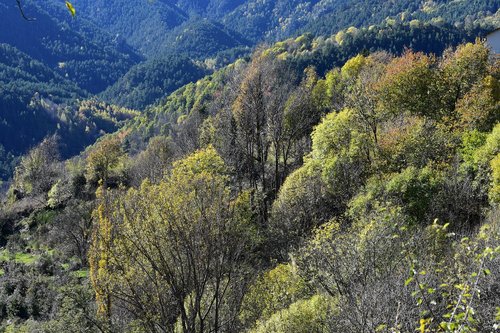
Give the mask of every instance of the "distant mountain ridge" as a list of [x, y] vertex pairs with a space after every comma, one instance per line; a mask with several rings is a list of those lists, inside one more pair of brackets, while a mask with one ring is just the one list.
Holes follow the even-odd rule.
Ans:
[[[77, 4], [80, 15], [92, 21], [102, 28], [122, 38], [148, 56], [155, 55], [159, 52], [168, 52], [173, 46], [169, 42], [182, 35], [183, 31], [193, 29], [193, 22], [198, 22], [202, 19], [208, 19], [217, 22], [227, 30], [229, 35], [238, 34], [253, 44], [265, 41], [272, 42], [307, 32], [315, 34], [330, 34], [350, 26], [360, 27], [380, 23], [386, 19], [400, 19], [409, 21], [413, 19], [428, 20], [442, 20], [451, 24], [467, 24], [472, 25], [481, 23], [484, 18], [494, 16], [498, 19], [499, 2], [495, 0], [480, 0], [464, 1], [442, 0], [431, 1], [415, 0], [396, 1], [378, 0], [249, 0], [160, 0], [149, 2], [118, 0], [81, 0]], [[232, 46], [223, 45], [218, 49], [221, 51]]]

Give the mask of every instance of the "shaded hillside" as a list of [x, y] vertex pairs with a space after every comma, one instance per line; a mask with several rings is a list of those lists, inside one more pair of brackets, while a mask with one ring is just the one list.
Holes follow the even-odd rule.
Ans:
[[182, 25], [173, 31], [173, 36], [168, 40], [164, 50], [165, 53], [178, 54], [184, 54], [192, 58], [204, 59], [212, 57], [218, 53], [240, 47], [250, 46], [252, 44], [242, 35], [231, 30], [219, 23], [206, 19], [194, 20]]
[[28, 149], [36, 145], [46, 137], [56, 134], [61, 138], [61, 154], [64, 158], [78, 153], [102, 135], [117, 130], [120, 122], [133, 116], [133, 112], [115, 107], [95, 102], [81, 101], [90, 97], [89, 93], [81, 89], [73, 82], [65, 78], [47, 66], [7, 44], [0, 44], [0, 179], [7, 179], [11, 176], [12, 169], [10, 164], [15, 157], [25, 153]]
[[[53, 5], [50, 1], [46, 6], [46, 10], [53, 10], [52, 14], [41, 8], [39, 2], [28, 2], [23, 4], [27, 16], [37, 19], [33, 21], [26, 21], [21, 17], [15, 1], [0, 0], [0, 42], [10, 44], [31, 57], [41, 62], [65, 78], [76, 83], [79, 87], [93, 93], [100, 92], [119, 78], [132, 66], [142, 59], [127, 47], [114, 42], [112, 38], [104, 32], [91, 24], [79, 21], [75, 24], [69, 19], [68, 14], [62, 7], [58, 10], [51, 9]], [[15, 33], [11, 30], [15, 27]]]
[[[125, 40], [149, 57], [165, 51], [177, 51], [178, 46], [187, 46], [182, 50], [190, 56], [205, 57], [218, 51], [222, 51], [233, 46], [221, 43], [220, 31], [231, 31], [230, 36], [237, 32], [254, 45], [263, 41], [275, 41], [308, 32], [318, 35], [326, 35], [352, 26], [359, 27], [379, 24], [387, 19], [408, 22], [415, 19], [426, 21], [446, 22], [452, 24], [472, 26], [483, 24], [493, 27], [499, 23], [497, 13], [500, 4], [495, 0], [454, 1], [450, 0], [431, 1], [415, 0], [396, 1], [374, 0], [340, 0], [336, 1], [322, 0], [305, 1], [301, 0], [273, 0], [269, 1], [247, 0], [234, 1], [220, 0], [201, 1], [189, 0], [162, 0], [145, 3], [138, 1], [113, 0], [109, 1], [100, 0], [96, 1], [83, 0], [79, 4], [82, 17], [93, 21], [100, 27]], [[203, 19], [208, 19], [220, 24], [217, 29], [195, 28], [190, 22], [199, 22]], [[180, 39], [180, 44], [171, 43]], [[214, 44], [209, 41], [220, 41]], [[202, 53], [205, 48], [208, 54]], [[201, 39], [198, 32], [202, 33]]]
[[24, 153], [27, 149], [36, 144], [44, 137], [54, 132], [57, 128], [57, 122], [54, 114], [37, 106], [37, 101], [43, 98], [52, 103], [61, 103], [70, 99], [81, 98], [88, 96], [86, 92], [77, 87], [77, 85], [65, 79], [46, 66], [14, 48], [5, 44], [0, 44], [0, 126], [0, 142], [7, 151], [17, 154]]
[[95, 1], [91, 0], [83, 0], [78, 3], [79, 15], [94, 22], [100, 27], [107, 31], [118, 38], [122, 38], [141, 52], [146, 55], [151, 56], [156, 54], [165, 47], [170, 31], [189, 19], [189, 15], [166, 0], [150, 1], [139, 1], [117, 0], [110, 1], [100, 0]]
[[146, 106], [153, 103], [158, 99], [170, 93], [180, 87], [190, 82], [196, 81], [205, 75], [206, 71], [195, 64], [188, 57], [174, 56], [169, 56], [164, 58], [149, 60], [134, 67], [114, 84], [101, 94], [104, 99], [118, 105], [141, 110]]

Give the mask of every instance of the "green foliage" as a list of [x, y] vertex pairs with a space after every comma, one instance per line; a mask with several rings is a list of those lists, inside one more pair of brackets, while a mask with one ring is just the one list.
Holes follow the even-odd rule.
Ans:
[[417, 221], [424, 219], [426, 213], [431, 210], [431, 204], [435, 203], [434, 199], [442, 183], [442, 175], [430, 168], [426, 168], [418, 170], [410, 166], [400, 174], [395, 176], [387, 182], [386, 188], [387, 194], [397, 200], [401, 200], [404, 207], [409, 215], [415, 217]]
[[8, 252], [10, 251], [4, 250], [0, 252], [0, 261], [3, 262], [7, 262], [12, 261], [21, 264], [29, 265], [33, 264], [37, 261], [38, 257], [38, 256], [27, 253], [23, 253], [19, 252], [12, 254]]
[[487, 135], [483, 145], [476, 150], [473, 157], [475, 165], [478, 167], [487, 165], [491, 159], [495, 157], [500, 151], [500, 124], [497, 124], [489, 134]]
[[288, 307], [293, 303], [310, 295], [310, 290], [303, 279], [297, 273], [296, 269], [290, 264], [281, 264], [259, 276], [255, 282], [251, 285], [243, 300], [241, 313], [239, 317], [245, 327], [252, 327], [257, 321], [264, 322], [268, 320], [272, 315]]
[[336, 301], [328, 296], [316, 295], [308, 299], [300, 300], [292, 304], [287, 308], [276, 313], [267, 320], [263, 322], [259, 322], [256, 328], [248, 331], [254, 333], [262, 333], [266, 332], [273, 333], [284, 333], [288, 332], [295, 333], [305, 332], [318, 333], [329, 332], [328, 320], [335, 313]]
[[496, 204], [500, 203], [500, 152], [493, 160], [492, 158], [490, 165], [491, 165], [492, 173], [492, 184], [491, 188], [489, 192], [490, 201]]
[[[244, 51], [247, 42], [233, 30], [250, 31], [249, 39], [293, 34], [310, 20], [309, 12], [337, 9], [346, 17], [330, 12], [346, 30], [330, 37], [300, 36], [259, 49], [249, 61], [241, 60], [194, 83], [187, 84], [142, 113], [91, 100], [68, 103], [69, 98], [88, 95], [65, 78], [70, 61], [47, 65], [36, 62], [29, 46], [19, 47], [32, 57], [4, 46], [5, 104], [18, 111], [0, 119], [7, 129], [15, 119], [39, 121], [39, 133], [58, 132], [63, 143], [74, 147], [69, 138], [92, 140], [127, 123], [122, 131], [106, 137], [71, 162], [63, 163], [41, 145], [22, 158], [11, 189], [13, 200], [2, 205], [0, 212], [0, 273], [0, 313], [5, 329], [22, 331], [187, 332], [330, 332], [493, 331], [498, 297], [498, 205], [500, 194], [500, 151], [498, 133], [498, 69], [482, 43], [466, 44], [439, 57], [443, 49], [477, 35], [445, 23], [461, 19], [470, 8], [495, 8], [490, 2], [401, 2], [389, 8], [384, 1], [355, 1], [349, 9], [338, 2], [264, 1], [195, 1], [159, 2], [139, 8], [136, 3], [96, 1], [78, 4], [78, 17], [91, 12], [93, 20], [143, 47], [168, 39], [168, 47], [205, 61], [194, 62], [186, 58], [164, 58], [136, 67], [104, 95], [118, 99], [121, 91], [138, 91], [127, 101], [142, 106], [200, 76], [203, 66], [213, 69]], [[368, 8], [378, 9], [370, 19], [386, 22], [363, 29], [351, 15]], [[8, 132], [12, 138], [2, 156], [40, 140], [38, 131], [15, 147], [15, 132]], [[127, 30], [119, 16], [150, 23]], [[270, 17], [256, 17], [250, 6], [269, 9]], [[447, 16], [444, 3], [457, 9], [455, 17]], [[474, 12], [467, 23], [490, 15]], [[192, 18], [210, 11], [212, 21]], [[436, 17], [433, 24], [426, 23], [422, 17]], [[111, 49], [122, 42], [117, 39], [109, 43]], [[437, 57], [417, 51], [434, 51]]]
[[[500, 151], [500, 124], [497, 124], [489, 134], [475, 145], [475, 150], [472, 154], [472, 161], [469, 160], [472, 166], [477, 173], [476, 177], [479, 184], [485, 184], [489, 189], [490, 202], [494, 203], [498, 203], [498, 190], [499, 186], [498, 163]], [[482, 146], [478, 147], [481, 142], [485, 142]]]
[[320, 225], [328, 220], [333, 209], [327, 209], [331, 204], [326, 193], [326, 188], [321, 179], [321, 164], [314, 160], [308, 159], [302, 167], [296, 170], [288, 176], [280, 190], [279, 194], [273, 204], [270, 225], [270, 232], [274, 249], [282, 249], [286, 252], [281, 256], [286, 257], [289, 249], [295, 245], [316, 226]]
[[473, 167], [474, 163], [474, 154], [480, 147], [484, 145], [487, 135], [487, 134], [475, 130], [464, 133], [462, 137], [462, 141], [461, 156], [465, 163], [471, 167]]
[[[342, 66], [341, 71], [341, 76], [342, 74], [344, 80], [347, 80], [356, 78], [360, 73], [363, 67], [366, 65], [367, 61], [366, 57], [360, 54], [350, 59]], [[331, 80], [327, 75], [327, 80], [329, 81]]]
[[86, 172], [85, 177], [89, 183], [97, 184], [98, 182], [102, 182], [106, 187], [109, 181], [114, 177], [120, 177], [123, 169], [124, 152], [123, 152], [120, 138], [116, 135], [115, 137], [109, 138], [99, 142], [94, 148], [90, 150], [86, 159]]
[[57, 137], [47, 138], [34, 148], [25, 156], [21, 160], [19, 165], [16, 169], [14, 179], [13, 186], [11, 186], [10, 192], [14, 199], [18, 199], [26, 195], [38, 195], [47, 192], [52, 186], [58, 174], [57, 166], [57, 162], [59, 158]]
[[312, 158], [318, 161], [322, 168], [321, 178], [330, 192], [340, 203], [344, 203], [359, 187], [369, 174], [370, 170], [371, 141], [367, 133], [357, 124], [355, 114], [352, 110], [346, 109], [337, 114], [332, 112], [323, 119], [322, 123], [317, 126], [312, 134]]

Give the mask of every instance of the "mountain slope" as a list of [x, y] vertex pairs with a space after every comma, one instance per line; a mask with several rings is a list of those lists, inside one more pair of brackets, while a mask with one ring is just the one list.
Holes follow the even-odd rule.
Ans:
[[265, 39], [272, 40], [281, 39], [294, 35], [298, 32], [311, 32], [315, 34], [331, 34], [339, 30], [352, 26], [361, 27], [380, 23], [387, 18], [403, 18], [408, 21], [416, 19], [430, 20], [437, 17], [451, 24], [462, 23], [466, 17], [470, 24], [482, 18], [497, 14], [500, 4], [497, 0], [483, 0], [463, 1], [445, 0], [433, 1], [413, 0], [397, 1], [375, 0], [314, 0], [310, 1], [296, 0], [283, 0], [265, 1], [251, 0], [226, 15], [222, 21], [226, 25], [253, 40], [260, 40]]
[[147, 1], [139, 1], [117, 0], [110, 1], [104, 0], [80, 0], [77, 5], [79, 13], [78, 15], [86, 19], [90, 19], [100, 27], [117, 37], [125, 39], [128, 43], [144, 54], [150, 56], [158, 53], [165, 46], [170, 31], [188, 20], [189, 15], [167, 0]]
[[192, 58], [201, 59], [205, 59], [215, 55], [223, 51], [241, 47], [246, 47], [253, 44], [240, 34], [215, 21], [204, 19], [194, 19], [173, 30], [167, 44], [164, 48], [164, 53], [179, 54], [184, 54]]
[[190, 82], [198, 80], [206, 74], [206, 71], [195, 64], [188, 58], [180, 56], [169, 56], [164, 58], [149, 60], [134, 67], [114, 84], [101, 94], [104, 99], [112, 103], [135, 109], [142, 109], [146, 106], [153, 103], [158, 99], [170, 93], [180, 87]]
[[87, 93], [78, 88], [75, 84], [65, 79], [43, 64], [14, 48], [5, 44], [0, 44], [0, 142], [8, 152], [12, 152], [16, 154], [23, 153], [26, 149], [40, 141], [43, 137], [52, 133], [57, 129], [57, 122], [54, 115], [49, 112], [35, 106], [37, 100], [45, 98], [53, 103], [59, 103], [70, 99], [86, 97]]
[[[53, 8], [54, 4], [50, 2], [44, 3], [45, 10], [40, 8], [38, 2], [23, 3], [25, 14], [37, 20], [27, 21], [22, 18], [14, 0], [0, 0], [0, 42], [10, 44], [31, 57], [43, 63], [61, 75], [74, 82], [81, 88], [93, 93], [100, 92], [113, 83], [141, 59], [136, 53], [124, 45], [113, 41], [111, 37], [103, 31], [82, 20], [72, 21], [62, 7], [58, 10]], [[16, 33], [11, 33], [14, 26]]]
[[[409, 22], [414, 19], [443, 21], [452, 24], [462, 25], [466, 24], [470, 26], [484, 23], [485, 18], [494, 18], [488, 22], [493, 26], [500, 23], [497, 12], [500, 4], [497, 0], [478, 0], [466, 1], [444, 0], [429, 1], [419, 0], [392, 1], [380, 0], [263, 0], [160, 0], [146, 3], [122, 0], [97, 1], [83, 0], [77, 4], [83, 17], [92, 21], [102, 28], [121, 37], [148, 56], [175, 49], [170, 42], [187, 37], [183, 33], [185, 29], [191, 29], [189, 22], [206, 18], [217, 22], [231, 31], [237, 32], [254, 45], [263, 41], [274, 41], [298, 35], [304, 32], [325, 35], [353, 26], [359, 27], [379, 24], [388, 18]], [[216, 50], [221, 51], [230, 46], [220, 45]], [[195, 38], [191, 44], [196, 43], [196, 35], [191, 36]], [[201, 50], [206, 45], [202, 43]]]
[[[298, 77], [304, 76], [304, 71], [311, 66], [322, 76], [334, 67], [343, 65], [347, 60], [361, 53], [367, 54], [381, 51], [399, 55], [407, 49], [440, 55], [449, 47], [454, 47], [462, 43], [474, 41], [476, 37], [481, 35], [482, 31], [469, 31], [446, 24], [438, 25], [423, 23], [416, 25], [401, 23], [393, 25], [385, 24], [343, 33], [343, 40], [339, 43], [335, 40], [335, 36], [314, 38], [311, 34], [307, 34], [276, 43], [263, 51], [266, 54], [271, 54], [281, 60], [285, 60], [288, 70]], [[188, 84], [169, 95], [156, 106], [146, 110], [140, 116], [135, 118], [127, 125], [133, 131], [137, 146], [141, 145], [140, 141], [146, 141], [151, 137], [157, 135], [169, 135], [176, 127], [179, 119], [191, 116], [195, 119], [201, 114], [213, 109], [217, 110], [218, 99], [222, 91], [233, 89], [234, 82], [228, 79], [239, 66], [245, 66], [245, 60], [238, 61], [194, 83]]]
[[81, 89], [73, 82], [63, 77], [49, 67], [7, 44], [0, 44], [0, 180], [9, 178], [12, 174], [12, 161], [18, 156], [25, 153], [30, 148], [36, 145], [46, 137], [56, 134], [61, 138], [61, 155], [65, 158], [77, 154], [103, 134], [116, 131], [120, 122], [135, 115], [132, 111], [119, 108], [94, 101], [88, 101], [89, 93]]

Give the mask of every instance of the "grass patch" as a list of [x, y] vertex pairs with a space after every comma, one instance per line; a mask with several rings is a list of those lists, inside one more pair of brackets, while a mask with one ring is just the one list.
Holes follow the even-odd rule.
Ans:
[[16, 262], [17, 263], [25, 264], [26, 265], [30, 265], [34, 263], [38, 260], [39, 256], [27, 253], [18, 252], [14, 254], [12, 254], [6, 250], [2, 250], [4, 251], [0, 251], [0, 262], [8, 262], [12, 260]]
[[89, 275], [89, 271], [86, 269], [81, 269], [83, 270], [78, 270], [71, 273], [74, 276], [78, 278], [87, 278]]
[[10, 256], [8, 251], [7, 250], [4, 250], [0, 251], [0, 262], [5, 262], [10, 260]]
[[27, 265], [33, 264], [33, 263], [37, 261], [38, 258], [39, 257], [34, 255], [25, 253], [18, 253], [20, 252], [16, 253], [15, 252], [14, 259], [17, 263], [21, 263]]
[[43, 210], [45, 211], [38, 212], [35, 216], [35, 221], [40, 224], [46, 224], [51, 223], [57, 214], [57, 212], [52, 210]]
[[5, 273], [5, 271], [4, 270], [0, 268], [0, 277], [4, 275]]

